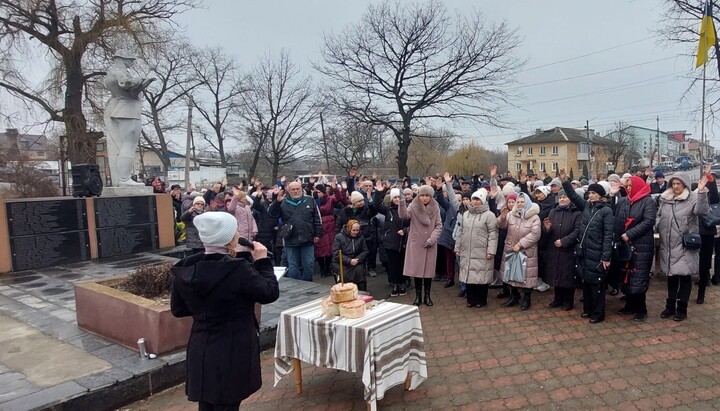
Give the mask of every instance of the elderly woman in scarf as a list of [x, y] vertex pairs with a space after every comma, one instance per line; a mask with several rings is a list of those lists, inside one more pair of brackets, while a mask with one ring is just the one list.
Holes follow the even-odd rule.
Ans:
[[508, 281], [505, 277], [506, 264], [503, 259], [502, 268], [503, 278], [510, 288], [512, 296], [501, 306], [510, 307], [520, 304], [520, 289], [524, 289], [520, 308], [524, 311], [529, 309], [531, 305], [531, 292], [538, 284], [538, 244], [541, 234], [541, 222], [539, 216], [539, 206], [533, 203], [529, 196], [525, 192], [518, 194], [513, 211], [508, 211], [507, 208], [503, 209], [497, 222], [499, 229], [507, 229], [507, 234], [503, 255], [522, 252], [526, 254], [525, 281]]
[[620, 310], [620, 314], [633, 314], [636, 321], [644, 321], [647, 317], [646, 294], [649, 287], [650, 277], [654, 256], [654, 245], [653, 228], [655, 224], [657, 209], [655, 202], [651, 197], [651, 189], [644, 179], [633, 175], [626, 182], [625, 189], [628, 197], [620, 197], [615, 208], [613, 247], [613, 264], [619, 266], [620, 284], [623, 292], [626, 296], [626, 305]]

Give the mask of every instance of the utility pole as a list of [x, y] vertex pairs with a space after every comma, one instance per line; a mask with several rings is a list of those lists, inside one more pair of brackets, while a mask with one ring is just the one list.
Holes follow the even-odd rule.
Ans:
[[658, 160], [657, 164], [660, 164], [661, 160], [660, 138], [659, 129], [659, 116], [657, 116], [656, 119], [656, 136], [657, 146], [658, 156]]
[[193, 99], [192, 95], [188, 95], [188, 112], [187, 129], [185, 161], [185, 173], [184, 177], [186, 190], [190, 185], [190, 153], [192, 141], [192, 133], [191, 129], [192, 125], [192, 113]]
[[325, 157], [327, 170], [326, 173], [330, 174], [330, 165], [328, 153], [327, 143], [324, 125], [323, 115], [321, 111], [320, 116], [320, 118], [321, 130], [323, 142], [324, 155]]
[[589, 168], [588, 175], [589, 173], [588, 179], [591, 179], [593, 174], [593, 157], [592, 142], [590, 137], [589, 120], [586, 120], [586, 134], [588, 142], [588, 156]]

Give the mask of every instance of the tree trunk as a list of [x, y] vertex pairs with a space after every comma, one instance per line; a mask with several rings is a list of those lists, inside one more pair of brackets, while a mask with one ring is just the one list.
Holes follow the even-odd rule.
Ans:
[[159, 114], [156, 106], [151, 106], [152, 117], [153, 125], [155, 129], [158, 139], [158, 143], [160, 147], [159, 152], [159, 157], [163, 165], [164, 170], [166, 174], [170, 167], [169, 151], [162, 127], [159, 121]]
[[273, 155], [272, 174], [272, 181], [275, 182], [278, 180], [279, 168], [279, 156], [275, 154]]
[[103, 133], [88, 133], [86, 119], [82, 111], [82, 104], [83, 88], [85, 81], [81, 64], [82, 54], [73, 54], [64, 57], [64, 63], [67, 81], [65, 95], [65, 103], [63, 111], [63, 121], [65, 125], [68, 145], [68, 157], [72, 164], [78, 164], [87, 163], [92, 164], [96, 163], [96, 142]]
[[411, 142], [410, 133], [410, 128], [408, 123], [403, 129], [401, 134], [396, 136], [398, 139], [398, 153], [397, 157], [398, 171], [398, 178], [402, 178], [408, 174], [408, 166], [407, 166], [409, 147]]

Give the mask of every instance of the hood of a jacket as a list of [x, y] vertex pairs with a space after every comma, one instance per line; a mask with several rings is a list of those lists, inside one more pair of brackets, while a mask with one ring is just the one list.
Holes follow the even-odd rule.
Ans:
[[204, 297], [211, 293], [227, 276], [237, 269], [242, 260], [232, 258], [228, 255], [218, 254], [207, 254], [199, 253], [179, 261], [172, 269], [173, 274], [186, 287], [192, 290], [198, 297]]
[[[690, 190], [691, 186], [685, 176], [679, 174], [677, 175], [673, 175], [668, 181], [668, 189], [664, 191], [661, 195], [661, 199], [666, 201], [685, 200], [689, 197]], [[681, 194], [676, 196], [672, 188], [672, 180], [676, 179], [680, 181], [684, 184], [685, 188]]]

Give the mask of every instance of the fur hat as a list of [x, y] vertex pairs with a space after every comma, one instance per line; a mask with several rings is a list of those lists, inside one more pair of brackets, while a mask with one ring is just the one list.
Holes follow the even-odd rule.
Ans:
[[588, 187], [588, 191], [590, 192], [594, 192], [600, 195], [601, 196], [605, 196], [606, 194], [605, 190], [602, 185], [595, 183], [594, 184], [590, 184]]
[[355, 191], [350, 195], [351, 205], [353, 205], [357, 202], [362, 201], [364, 201], [364, 197], [363, 196], [360, 192], [356, 191]]
[[486, 203], [488, 192], [486, 189], [482, 188], [473, 193], [471, 196], [471, 199], [476, 198], [480, 200], [484, 204]]
[[422, 185], [424, 186], [420, 186], [418, 191], [418, 195], [427, 195], [432, 197], [433, 196], [435, 191], [431, 186], [427, 185]]
[[538, 187], [533, 191], [537, 192], [538, 191], [542, 193], [547, 197], [550, 193], [551, 191], [550, 187], [546, 186], [541, 186], [539, 187]]
[[203, 197], [199, 195], [197, 196], [195, 196], [192, 203], [194, 205], [198, 203], [202, 203], [205, 204], [205, 201]]
[[502, 194], [506, 196], [510, 194], [514, 193], [514, 189], [515, 187], [514, 183], [510, 182], [507, 182], [503, 187], [501, 191]]
[[197, 230], [201, 241], [206, 246], [224, 246], [230, 243], [233, 239], [237, 232], [238, 227], [236, 218], [231, 214], [224, 212], [207, 212], [197, 216], [193, 219], [193, 223]]
[[400, 189], [396, 188], [392, 188], [390, 191], [390, 198], [399, 197], [400, 195]]

